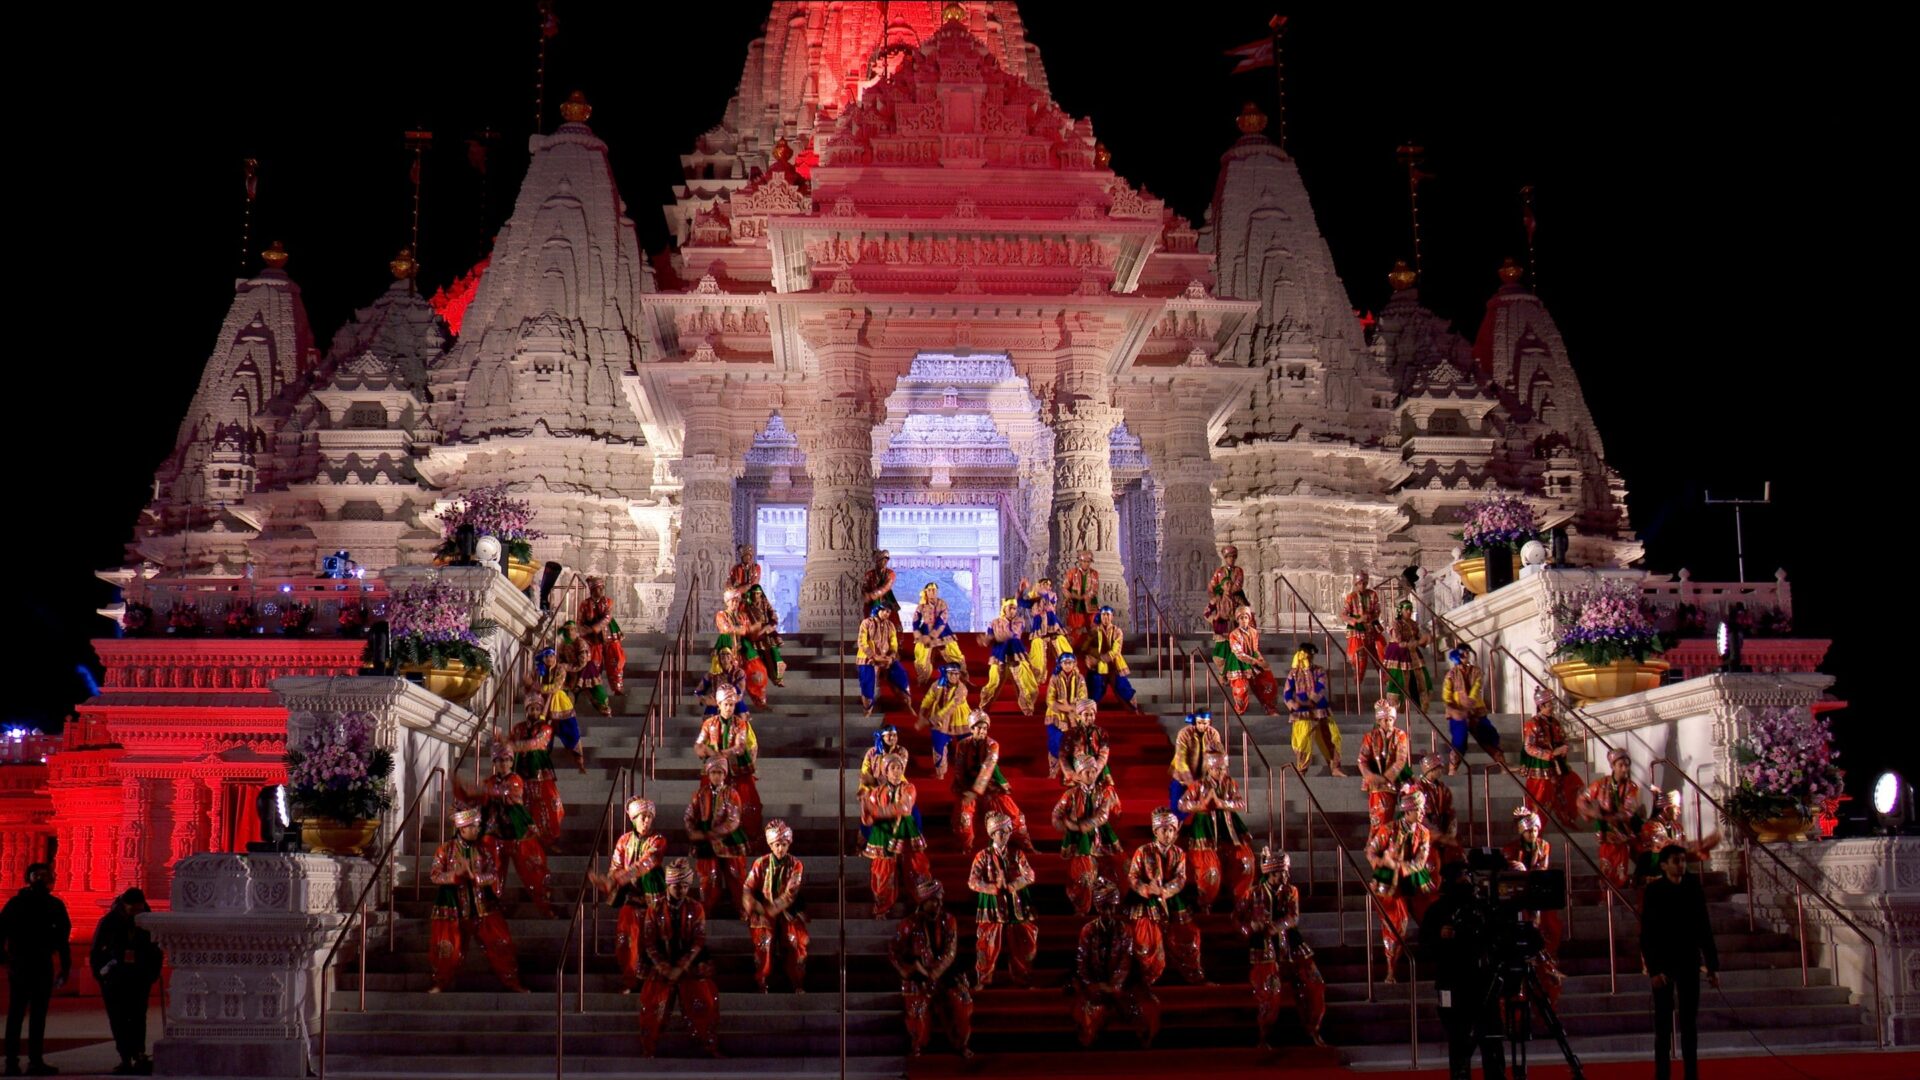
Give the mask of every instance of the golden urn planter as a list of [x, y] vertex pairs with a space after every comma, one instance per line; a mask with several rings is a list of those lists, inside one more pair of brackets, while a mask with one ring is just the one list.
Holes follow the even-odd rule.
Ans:
[[379, 819], [350, 822], [341, 822], [325, 818], [308, 818], [301, 821], [301, 840], [310, 851], [322, 854], [353, 856], [364, 856], [372, 846], [380, 826]]
[[1756, 840], [1762, 843], [1790, 842], [1807, 840], [1814, 825], [1814, 819], [1797, 811], [1788, 815], [1748, 822]]
[[523, 592], [531, 586], [539, 569], [533, 561], [509, 557], [506, 564], [506, 576], [517, 591]]
[[[1482, 555], [1457, 561], [1453, 566], [1467, 591], [1476, 596], [1484, 595], [1487, 591], [1486, 558]], [[1521, 566], [1519, 553], [1515, 551], [1511, 553], [1514, 580], [1518, 579]]]
[[1606, 700], [1657, 688], [1671, 664], [1658, 660], [1641, 661], [1621, 660], [1605, 665], [1595, 665], [1576, 660], [1552, 664], [1551, 670], [1569, 694], [1583, 702]]
[[463, 704], [477, 693], [488, 674], [480, 669], [469, 667], [459, 660], [450, 660], [447, 667], [431, 667], [424, 665], [408, 665], [401, 669], [403, 674], [421, 676], [422, 683], [427, 690], [454, 704]]

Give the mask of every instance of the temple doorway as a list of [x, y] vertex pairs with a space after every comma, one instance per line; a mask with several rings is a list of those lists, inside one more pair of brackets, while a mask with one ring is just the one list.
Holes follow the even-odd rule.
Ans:
[[[897, 576], [896, 595], [901, 599], [903, 624], [910, 626], [921, 590], [931, 582], [948, 602], [952, 627], [965, 631], [984, 630], [996, 611], [1001, 591], [1001, 514], [997, 505], [892, 506], [879, 508], [879, 546], [890, 551]], [[803, 505], [759, 504], [755, 517], [755, 549], [763, 586], [786, 627], [798, 626], [799, 592], [805, 565], [808, 509]]]

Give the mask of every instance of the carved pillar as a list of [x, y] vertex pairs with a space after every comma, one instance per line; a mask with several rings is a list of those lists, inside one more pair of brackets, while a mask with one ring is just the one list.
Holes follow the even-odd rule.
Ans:
[[[1206, 603], [1206, 580], [1218, 559], [1212, 517], [1214, 500], [1212, 484], [1219, 469], [1211, 459], [1207, 430], [1206, 402], [1199, 394], [1176, 388], [1161, 399], [1157, 415], [1138, 425], [1158, 492], [1163, 527], [1160, 538], [1161, 602], [1183, 627], [1197, 627]], [[1248, 569], [1248, 592], [1257, 599], [1260, 594], [1253, 568]], [[1243, 548], [1242, 566], [1252, 562]]]
[[674, 597], [666, 628], [670, 631], [676, 627], [687, 602], [688, 591], [695, 574], [699, 580], [702, 612], [695, 612], [696, 619], [717, 607], [727, 568], [734, 559], [734, 482], [742, 469], [732, 452], [724, 376], [699, 377], [683, 391], [679, 401], [686, 424], [682, 457], [678, 464], [682, 484], [680, 529], [676, 551]]
[[122, 779], [122, 807], [115, 889], [119, 891], [135, 887], [147, 889], [145, 869], [150, 863], [145, 849], [151, 826], [151, 780], [130, 777]]
[[[171, 880], [171, 868], [179, 862], [206, 850], [207, 845], [204, 836], [205, 813], [203, 809], [206, 789], [198, 778], [176, 777], [171, 782], [171, 824], [168, 857], [148, 875], [158, 888]], [[163, 881], [157, 877], [161, 874], [166, 875]]]
[[861, 618], [858, 579], [871, 565], [877, 530], [877, 513], [873, 488], [873, 427], [879, 402], [869, 382], [870, 362], [860, 337], [865, 313], [842, 309], [806, 326], [803, 332], [818, 361], [821, 391], [805, 409], [799, 439], [813, 487], [808, 510], [807, 559], [800, 592], [800, 631], [815, 633], [853, 633]]
[[1090, 550], [1101, 579], [1101, 599], [1124, 618], [1127, 596], [1119, 549], [1119, 518], [1113, 494], [1110, 433], [1119, 421], [1119, 412], [1110, 402], [1111, 389], [1106, 367], [1108, 348], [1103, 344], [1074, 342], [1064, 346], [1056, 356], [1056, 378], [1048, 418], [1054, 436], [1052, 509], [1049, 520], [1049, 564], [1057, 587], [1080, 549]]

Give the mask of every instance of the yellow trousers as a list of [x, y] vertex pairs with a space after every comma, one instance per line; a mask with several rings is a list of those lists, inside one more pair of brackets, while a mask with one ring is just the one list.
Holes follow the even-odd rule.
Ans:
[[1339, 728], [1331, 718], [1323, 722], [1311, 719], [1297, 719], [1293, 722], [1291, 740], [1300, 768], [1308, 767], [1312, 762], [1313, 749], [1317, 745], [1330, 762], [1340, 762], [1342, 743]]

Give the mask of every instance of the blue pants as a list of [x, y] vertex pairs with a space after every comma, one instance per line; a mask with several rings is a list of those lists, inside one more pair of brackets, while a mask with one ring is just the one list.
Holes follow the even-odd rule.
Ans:
[[[857, 671], [861, 694], [863, 701], [870, 702], [875, 700], [877, 695], [877, 673], [873, 664], [858, 665]], [[888, 670], [888, 680], [904, 697], [908, 695], [908, 675], [903, 665], [896, 659]]]
[[1179, 819], [1184, 822], [1189, 815], [1180, 810], [1180, 802], [1185, 786], [1182, 782], [1176, 779], [1170, 779], [1167, 807], [1174, 812]]
[[576, 752], [581, 735], [577, 715], [557, 722], [553, 726], [554, 735], [568, 750]]
[[1473, 721], [1453, 718], [1449, 718], [1450, 740], [1455, 753], [1464, 756], [1467, 748], [1467, 738], [1470, 731], [1482, 748], [1490, 752], [1498, 750], [1500, 746], [1500, 736], [1489, 718], [1482, 717]]
[[[1086, 678], [1090, 699], [1097, 703], [1103, 700], [1108, 684], [1109, 676], [1096, 672], [1088, 672]], [[1117, 696], [1124, 702], [1132, 702], [1136, 694], [1127, 675], [1116, 675], [1111, 677]]]
[[930, 733], [933, 756], [937, 759], [945, 757], [949, 745], [952, 740], [951, 735], [935, 730]]
[[1050, 759], [1057, 759], [1060, 755], [1065, 732], [1049, 723], [1046, 728], [1047, 736], [1048, 755]]

